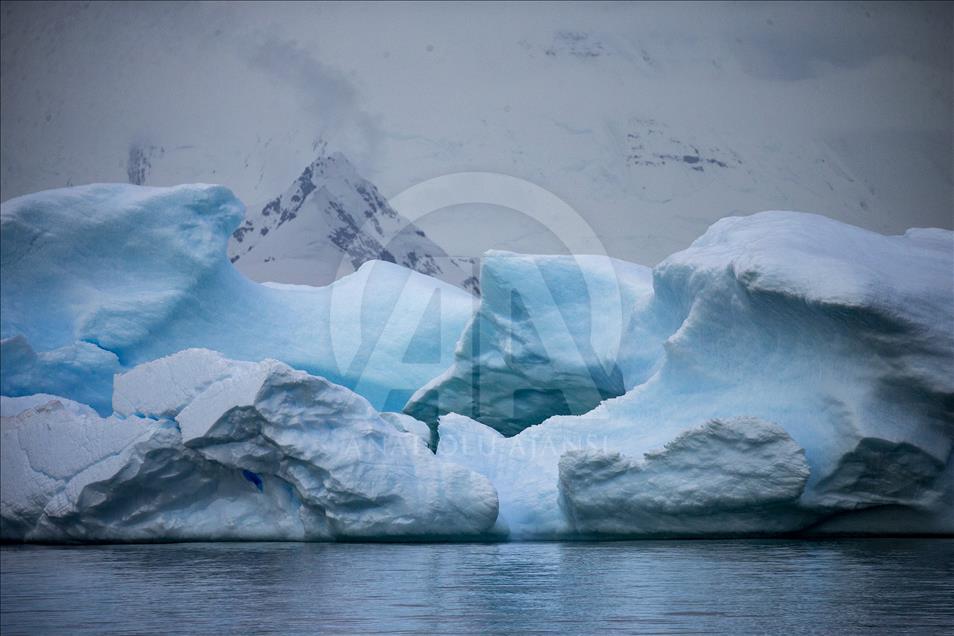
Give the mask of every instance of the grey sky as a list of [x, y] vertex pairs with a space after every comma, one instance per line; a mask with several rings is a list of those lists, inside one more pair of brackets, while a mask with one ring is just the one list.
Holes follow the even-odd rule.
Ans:
[[[952, 3], [583, 4], [343, 4], [3, 3], [0, 87], [2, 199], [45, 188], [97, 181], [126, 181], [131, 146], [146, 157], [145, 182], [155, 186], [187, 181], [222, 182], [253, 206], [281, 192], [311, 159], [319, 139], [347, 155], [388, 197], [443, 174], [465, 171], [495, 172], [526, 179], [556, 194], [588, 221], [613, 255], [649, 264], [684, 246], [720, 216], [780, 207], [818, 212], [880, 231], [898, 232], [911, 225], [952, 226]], [[424, 219], [421, 225], [452, 253], [476, 253], [487, 247], [559, 252], [560, 227], [544, 229], [508, 209], [463, 201]], [[647, 156], [698, 156], [707, 168]]]

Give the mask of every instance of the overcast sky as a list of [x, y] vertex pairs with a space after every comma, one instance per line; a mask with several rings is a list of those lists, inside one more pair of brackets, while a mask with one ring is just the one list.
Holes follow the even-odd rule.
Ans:
[[[780, 207], [818, 212], [879, 231], [898, 232], [911, 225], [953, 226], [952, 214], [952, 14], [952, 3], [582, 4], [354, 4], [27, 3], [2, 3], [2, 128], [2, 200], [44, 188], [130, 179], [130, 153], [139, 158], [146, 185], [215, 181], [229, 186], [251, 206], [282, 192], [314, 155], [319, 141], [345, 153], [388, 197], [447, 174], [474, 171], [517, 177], [560, 198], [587, 222], [610, 254], [650, 264], [688, 243], [718, 217]], [[462, 200], [421, 220], [423, 227], [452, 253], [478, 253], [488, 247], [560, 252], [567, 224], [545, 228], [498, 196], [482, 201]], [[696, 164], [657, 158], [666, 157], [700, 157]], [[403, 205], [427, 204], [405, 196]]]

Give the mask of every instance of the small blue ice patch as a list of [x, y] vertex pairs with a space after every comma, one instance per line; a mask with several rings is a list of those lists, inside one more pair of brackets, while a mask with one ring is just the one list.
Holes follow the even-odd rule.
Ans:
[[242, 474], [244, 478], [255, 485], [260, 492], [264, 491], [263, 490], [263, 481], [261, 477], [257, 473], [247, 470], [243, 469]]

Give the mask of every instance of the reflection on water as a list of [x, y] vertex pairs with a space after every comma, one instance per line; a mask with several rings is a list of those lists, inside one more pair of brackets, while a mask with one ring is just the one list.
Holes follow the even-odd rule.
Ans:
[[422, 633], [604, 632], [677, 633], [697, 632], [940, 633], [954, 629], [954, 539], [871, 539], [819, 541], [654, 541], [607, 543], [529, 543], [424, 545], [248, 543], [60, 547], [6, 546], [1, 549], [0, 629], [5, 636], [20, 634], [182, 633], [201, 634]]

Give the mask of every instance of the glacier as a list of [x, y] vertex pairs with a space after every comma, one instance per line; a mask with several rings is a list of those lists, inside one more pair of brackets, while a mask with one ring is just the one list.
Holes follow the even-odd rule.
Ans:
[[392, 263], [373, 261], [327, 287], [251, 282], [227, 258], [228, 238], [242, 220], [243, 206], [225, 187], [204, 185], [158, 188], [101, 184], [22, 196], [2, 204], [0, 527], [3, 541], [310, 540], [506, 540], [831, 533], [954, 533], [954, 233], [924, 228], [889, 237], [812, 214], [776, 211], [721, 219], [688, 248], [649, 268], [600, 256], [552, 256], [489, 252], [482, 260], [479, 301], [463, 290]]
[[368, 262], [350, 275], [324, 287], [253, 283], [234, 269], [226, 257], [229, 236], [242, 221], [245, 206], [225, 187], [202, 185], [158, 188], [113, 184], [100, 184], [42, 192], [3, 202], [1, 212], [0, 291], [4, 394], [53, 393], [91, 404], [104, 415], [109, 415], [114, 372], [191, 347], [211, 348], [233, 358], [256, 361], [271, 357], [352, 388], [383, 410], [400, 410], [410, 395], [450, 363], [457, 338], [472, 312], [473, 296], [458, 288], [385, 261]]

